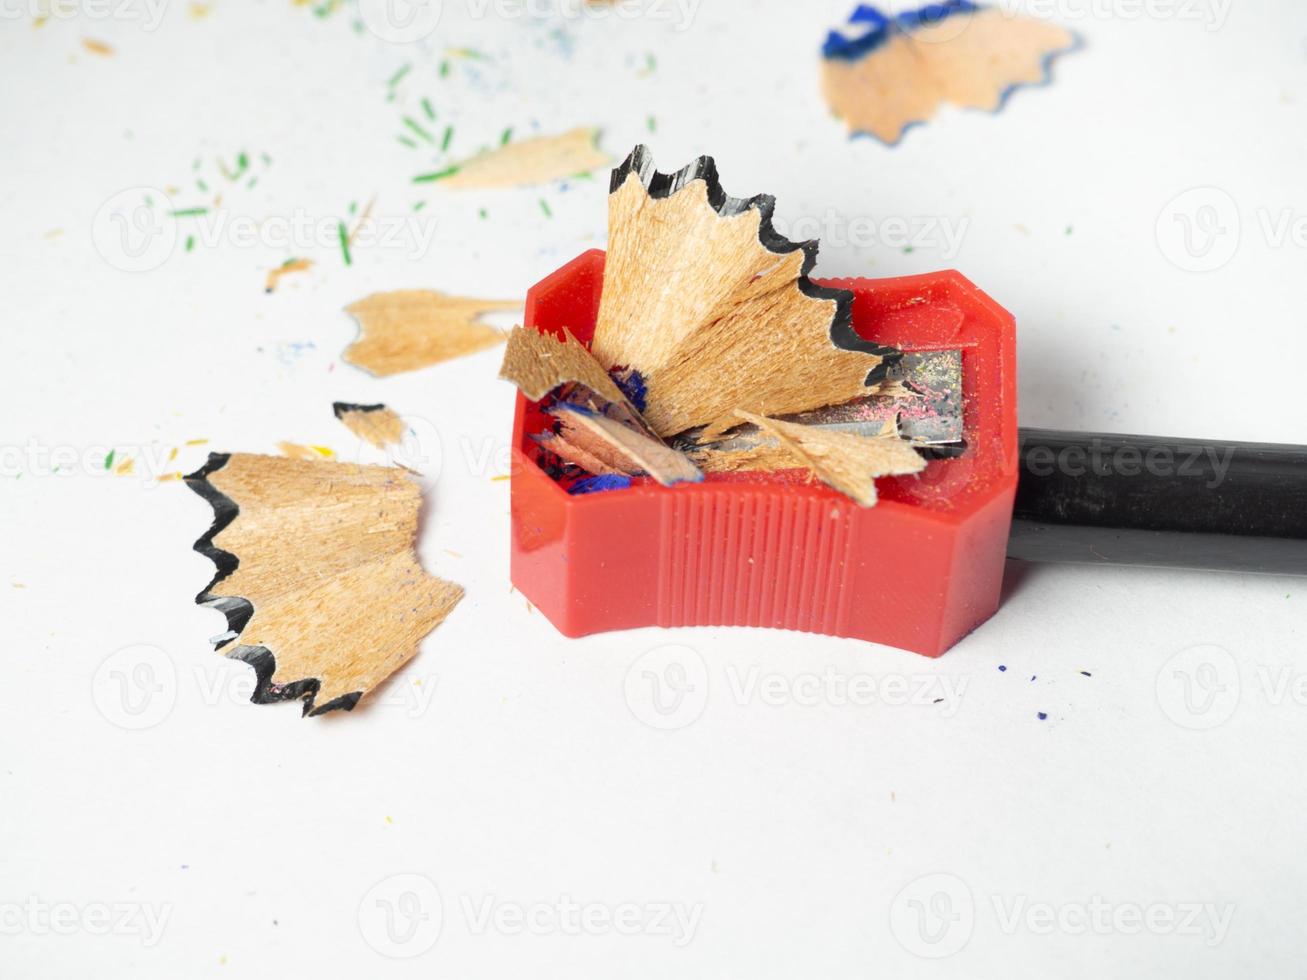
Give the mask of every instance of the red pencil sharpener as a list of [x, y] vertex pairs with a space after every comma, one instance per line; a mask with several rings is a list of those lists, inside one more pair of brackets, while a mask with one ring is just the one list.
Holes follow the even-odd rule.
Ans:
[[[708, 475], [702, 483], [665, 488], [641, 478], [629, 489], [572, 497], [539, 467], [532, 434], [549, 430], [549, 419], [519, 392], [513, 432], [511, 576], [515, 586], [567, 636], [651, 626], [748, 626], [787, 629], [868, 640], [937, 657], [997, 611], [1017, 480], [1015, 326], [1011, 315], [956, 271], [893, 279], [820, 281], [855, 293], [852, 325], [861, 336], [906, 351], [962, 349], [965, 453], [956, 459], [932, 461], [921, 475], [880, 479], [878, 505], [867, 509], [808, 477], [806, 471]], [[525, 325], [560, 336], [565, 327], [587, 345], [592, 337], [603, 284], [604, 252], [588, 251], [531, 289], [526, 302]]]

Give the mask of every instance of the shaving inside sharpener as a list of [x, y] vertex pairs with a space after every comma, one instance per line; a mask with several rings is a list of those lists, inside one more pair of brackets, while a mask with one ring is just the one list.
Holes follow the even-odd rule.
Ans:
[[964, 452], [961, 351], [900, 351], [864, 338], [852, 328], [853, 293], [817, 284], [808, 278], [817, 258], [818, 242], [792, 242], [773, 229], [774, 197], [732, 198], [723, 191], [713, 159], [704, 156], [674, 175], [655, 171], [648, 149], [639, 146], [613, 174], [609, 199], [609, 245], [594, 335], [588, 347], [566, 330], [560, 338], [519, 327], [510, 334], [501, 374], [539, 406], [540, 429], [532, 434], [539, 465], [571, 493], [623, 490], [644, 477], [666, 486], [698, 482], [708, 473], [804, 470], [864, 506], [874, 506], [876, 478], [920, 473], [928, 458]]

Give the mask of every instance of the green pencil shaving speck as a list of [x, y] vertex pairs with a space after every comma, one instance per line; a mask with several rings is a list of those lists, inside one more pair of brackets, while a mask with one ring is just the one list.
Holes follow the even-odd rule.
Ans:
[[395, 72], [388, 81], [388, 87], [394, 88], [408, 73], [412, 67], [412, 63], [407, 63]]
[[1073, 235], [1073, 227], [1068, 225], [1064, 233], [1068, 236]]
[[413, 209], [414, 213], [420, 211], [426, 206], [427, 201], [419, 201], [414, 204]]
[[414, 149], [418, 149], [418, 144], [406, 136], [401, 135], [396, 138], [400, 143], [410, 148]]
[[540, 208], [547, 218], [553, 218], [553, 213], [547, 201], [542, 198], [539, 201]]
[[914, 246], [904, 246], [903, 251], [904, 254], [912, 254], [915, 250]]
[[338, 222], [338, 231], [340, 244], [344, 262], [346, 266], [352, 266], [352, 259], [349, 242], [349, 234], [344, 222]]
[[436, 117], [434, 109], [429, 99], [424, 96], [421, 100], [421, 104], [424, 112], [428, 120], [434, 121]]
[[647, 125], [648, 129], [651, 133], [657, 131], [657, 120], [655, 116], [651, 115], [647, 119]]
[[409, 116], [403, 116], [403, 122], [408, 128], [426, 142], [434, 142], [434, 138], [430, 132]]
[[207, 207], [196, 207], [187, 209], [173, 210], [170, 215], [175, 218], [194, 217], [203, 215], [208, 213]]
[[225, 163], [221, 160], [218, 161], [218, 166], [221, 173], [230, 181], [234, 182], [240, 179], [248, 167], [249, 162], [248, 157], [244, 152], [240, 152], [237, 157], [236, 169], [232, 171], [228, 169]]
[[435, 182], [449, 177], [455, 174], [460, 170], [459, 166], [455, 165], [437, 172], [420, 175], [413, 178], [413, 183], [426, 183]]
[[483, 208], [480, 208], [478, 214], [479, 212], [479, 218], [483, 220], [487, 219], [488, 215], [487, 209]]
[[197, 179], [196, 182], [197, 189], [203, 193], [207, 193], [209, 189], [207, 183], [201, 179]]
[[185, 251], [189, 253], [189, 252], [193, 251], [195, 240], [193, 234], [187, 237], [185, 245]]
[[439, 77], [444, 78], [448, 76], [450, 69], [450, 64], [448, 60], [442, 60], [442, 61], [439, 67]]
[[103, 466], [105, 470], [109, 470], [112, 467], [115, 455], [115, 452], [112, 448], [105, 457]]
[[251, 178], [247, 185], [247, 189], [253, 189], [257, 185], [258, 181], [258, 176]]
[[444, 131], [441, 143], [441, 152], [447, 152], [451, 144], [454, 133], [454, 126], [447, 126]]
[[505, 129], [501, 135], [500, 145], [506, 145], [511, 142], [513, 134], [513, 128], [510, 127]]

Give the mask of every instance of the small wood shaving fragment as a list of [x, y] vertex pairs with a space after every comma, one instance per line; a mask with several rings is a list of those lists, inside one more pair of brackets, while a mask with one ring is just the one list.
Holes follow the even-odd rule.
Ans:
[[386, 376], [422, 368], [486, 349], [504, 341], [504, 332], [478, 321], [485, 313], [520, 309], [521, 302], [465, 298], [430, 290], [403, 290], [372, 294], [346, 308], [359, 321], [360, 337], [344, 352], [344, 359], [376, 376]]
[[337, 402], [332, 405], [335, 416], [357, 436], [380, 450], [401, 443], [407, 430], [406, 424], [394, 411], [383, 404], [365, 405]]
[[557, 136], [543, 136], [512, 143], [487, 151], [459, 164], [454, 172], [440, 181], [441, 186], [462, 189], [487, 189], [531, 186], [588, 172], [611, 165], [611, 158], [596, 147], [598, 129], [581, 127]]
[[311, 268], [313, 264], [312, 260], [301, 258], [296, 258], [288, 261], [268, 272], [265, 281], [265, 292], [270, 293], [275, 291], [282, 277], [294, 273], [306, 271]]
[[82, 38], [83, 47], [90, 52], [102, 56], [108, 57], [115, 55], [115, 49], [111, 46], [99, 40], [88, 38]]

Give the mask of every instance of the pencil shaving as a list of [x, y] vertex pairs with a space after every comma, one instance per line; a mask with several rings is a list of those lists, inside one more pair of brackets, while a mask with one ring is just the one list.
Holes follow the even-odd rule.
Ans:
[[783, 422], [740, 410], [738, 417], [753, 424], [776, 439], [780, 446], [790, 452], [798, 464], [811, 470], [816, 477], [864, 507], [872, 507], [877, 503], [876, 477], [913, 474], [925, 469], [926, 460], [893, 432], [880, 437], [870, 437]]
[[535, 441], [542, 449], [555, 455], [565, 462], [576, 466], [592, 475], [626, 475], [623, 471], [611, 466], [596, 456], [573, 444], [558, 434], [552, 433], [543, 433], [533, 437]]
[[521, 309], [521, 302], [466, 298], [429, 290], [402, 290], [371, 295], [345, 308], [359, 321], [360, 337], [344, 352], [344, 359], [376, 376], [386, 376], [415, 370], [487, 349], [505, 341], [503, 332], [478, 320], [487, 313]]
[[1047, 82], [1053, 57], [1076, 46], [1075, 36], [1061, 27], [1028, 17], [1012, 15], [1002, 9], [983, 7], [965, 0], [951, 0], [891, 17], [868, 5], [858, 7], [846, 26], [831, 33], [824, 48], [823, 89], [833, 113], [845, 121], [850, 131], [868, 133], [888, 144], [896, 144], [910, 125], [931, 119], [943, 104], [996, 112], [1014, 88]]
[[539, 402], [562, 387], [579, 386], [585, 391], [575, 394], [563, 392], [594, 410], [618, 419], [653, 437], [652, 431], [639, 410], [586, 348], [568, 331], [562, 338], [517, 326], [509, 334], [499, 377], [513, 383], [530, 399]]
[[588, 172], [610, 165], [611, 159], [597, 147], [598, 129], [581, 127], [556, 136], [543, 136], [512, 143], [484, 153], [458, 164], [456, 171], [442, 180], [441, 186], [458, 189], [493, 189], [531, 186]]
[[265, 292], [270, 293], [275, 292], [282, 278], [288, 275], [306, 271], [311, 268], [314, 263], [310, 260], [301, 258], [288, 261], [268, 272], [265, 281]]
[[407, 427], [401, 418], [391, 409], [383, 404], [365, 405], [336, 402], [332, 404], [334, 414], [351, 432], [378, 449], [384, 449], [402, 443]]
[[589, 471], [596, 475], [617, 474], [629, 476], [648, 475], [665, 487], [684, 482], [700, 482], [703, 475], [686, 455], [609, 417], [571, 403], [559, 402], [547, 411], [557, 420], [564, 447], [575, 447], [588, 457], [598, 461], [605, 468]]
[[745, 200], [729, 198], [721, 188], [714, 162], [706, 156], [673, 176], [656, 173], [647, 147], [638, 147], [613, 176], [609, 220], [609, 248], [592, 351], [604, 368], [634, 371], [648, 392], [644, 415], [656, 433], [665, 438], [700, 425], [715, 433], [738, 424], [735, 409], [781, 416], [846, 401], [868, 393], [868, 385], [879, 382], [889, 350], [861, 339], [851, 328], [851, 293], [815, 286], [807, 277], [816, 260], [817, 242], [791, 243], [771, 227], [775, 200], [764, 194]]
[[215, 522], [194, 548], [214, 560], [218, 573], [196, 601], [224, 612], [230, 630], [217, 640], [217, 649], [254, 666], [258, 681], [252, 700], [257, 703], [303, 699], [305, 714], [317, 715], [335, 709], [351, 710], [361, 697], [414, 657], [420, 640], [445, 619], [464, 594], [461, 587], [426, 574], [414, 552], [421, 492], [405, 472], [394, 468], [305, 461], [245, 454], [211, 454], [207, 466], [185, 478], [188, 485], [214, 506]]

